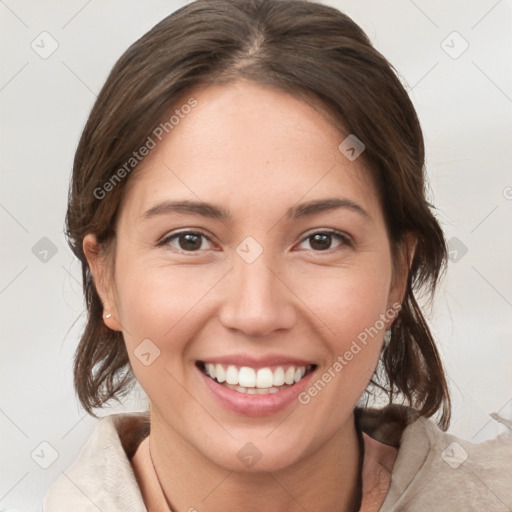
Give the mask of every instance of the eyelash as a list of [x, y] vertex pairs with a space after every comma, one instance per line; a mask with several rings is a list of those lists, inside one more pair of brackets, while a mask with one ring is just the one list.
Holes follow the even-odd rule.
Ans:
[[316, 235], [328, 235], [339, 240], [340, 245], [336, 247], [327, 249], [323, 251], [319, 250], [315, 251], [316, 250], [311, 249], [313, 252], [321, 254], [324, 253], [330, 253], [345, 246], [352, 246], [352, 241], [349, 236], [343, 233], [333, 230], [328, 229], [322, 230], [315, 231], [309, 234], [302, 238], [299, 244], [301, 244]]
[[[341, 232], [327, 229], [328, 230], [320, 230], [309, 234], [300, 240], [300, 244], [313, 237], [318, 234], [329, 235], [337, 239], [341, 242], [341, 246], [345, 245], [351, 247], [353, 242], [349, 236]], [[168, 245], [172, 239], [177, 239], [180, 235], [192, 234], [201, 236], [211, 242], [210, 238], [206, 234], [199, 231], [180, 231], [166, 236], [157, 243], [157, 247]], [[321, 254], [322, 253], [330, 253], [339, 247], [331, 248], [321, 251], [312, 250], [313, 252]], [[183, 254], [187, 254], [200, 253], [202, 250], [190, 251], [179, 249], [177, 250]]]

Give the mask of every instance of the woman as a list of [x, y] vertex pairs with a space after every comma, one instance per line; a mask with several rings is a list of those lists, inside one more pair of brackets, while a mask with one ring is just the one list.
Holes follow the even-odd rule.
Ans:
[[[163, 511], [347, 511], [506, 510], [512, 503], [512, 441], [509, 435], [476, 446], [446, 433], [450, 419], [450, 399], [441, 360], [414, 294], [423, 289], [433, 293], [446, 259], [445, 239], [424, 195], [424, 142], [414, 107], [392, 69], [354, 22], [334, 8], [299, 0], [199, 0], [175, 11], [129, 48], [114, 67], [93, 108], [76, 152], [67, 218], [67, 233], [72, 249], [81, 262], [89, 317], [75, 359], [75, 387], [81, 403], [90, 414], [109, 400], [121, 397], [136, 379], [149, 397], [149, 412], [114, 414], [102, 419], [74, 465], [52, 486], [43, 510]], [[368, 408], [368, 398], [387, 397], [387, 407]]]

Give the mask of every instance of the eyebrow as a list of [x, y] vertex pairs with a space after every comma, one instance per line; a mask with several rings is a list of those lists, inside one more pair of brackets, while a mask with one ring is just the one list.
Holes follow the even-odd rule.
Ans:
[[[223, 207], [208, 203], [196, 201], [183, 200], [181, 201], [164, 201], [146, 211], [143, 215], [143, 219], [149, 219], [163, 214], [176, 213], [198, 215], [208, 218], [216, 219], [224, 222], [232, 219], [231, 213]], [[326, 198], [302, 203], [287, 210], [285, 216], [289, 219], [298, 219], [341, 208], [348, 209], [359, 214], [367, 219], [372, 218], [364, 208], [352, 200], [345, 198]]]

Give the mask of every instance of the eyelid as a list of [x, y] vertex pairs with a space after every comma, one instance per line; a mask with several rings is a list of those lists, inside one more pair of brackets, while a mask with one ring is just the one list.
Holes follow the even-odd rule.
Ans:
[[[309, 238], [317, 234], [324, 234], [333, 235], [342, 239], [345, 244], [350, 245], [354, 242], [351, 236], [344, 232], [328, 228], [325, 229], [316, 229], [303, 235], [302, 239], [299, 243], [303, 242]], [[320, 250], [315, 252], [321, 252]]]
[[[195, 234], [203, 236], [208, 242], [213, 243], [213, 239], [200, 228], [184, 228], [176, 231], [172, 231], [164, 235], [156, 244], [158, 246], [168, 245], [171, 240], [176, 238], [182, 234]], [[351, 246], [353, 243], [352, 237], [344, 232], [339, 231], [329, 228], [323, 229], [316, 229], [305, 234], [302, 237], [298, 243], [299, 245], [307, 240], [317, 234], [327, 234], [336, 237], [342, 241], [342, 245], [346, 245]], [[199, 253], [205, 250], [189, 251], [185, 251], [177, 249], [179, 252], [187, 254], [195, 253]], [[312, 251], [316, 253], [330, 252], [335, 249], [328, 249], [324, 251]]]
[[[176, 231], [172, 231], [167, 233], [157, 241], [156, 246], [161, 246], [168, 245], [171, 240], [177, 237], [182, 234], [195, 234], [203, 236], [207, 240], [211, 243], [213, 243], [211, 237], [199, 228], [184, 228]], [[186, 253], [198, 253], [202, 251], [185, 251], [181, 250], [181, 252]]]

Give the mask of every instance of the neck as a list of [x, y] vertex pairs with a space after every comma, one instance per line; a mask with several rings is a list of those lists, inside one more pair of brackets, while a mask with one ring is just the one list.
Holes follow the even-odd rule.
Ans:
[[206, 512], [222, 512], [248, 509], [263, 510], [270, 512], [318, 512], [326, 510], [340, 512], [358, 512], [361, 499], [362, 447], [352, 414], [340, 429], [321, 447], [313, 447], [309, 453], [290, 466], [274, 471], [248, 472], [234, 472], [221, 467], [202, 455], [176, 432], [166, 425], [162, 418], [151, 408], [151, 432], [149, 440], [153, 464], [165, 496], [173, 512], [197, 511]]

